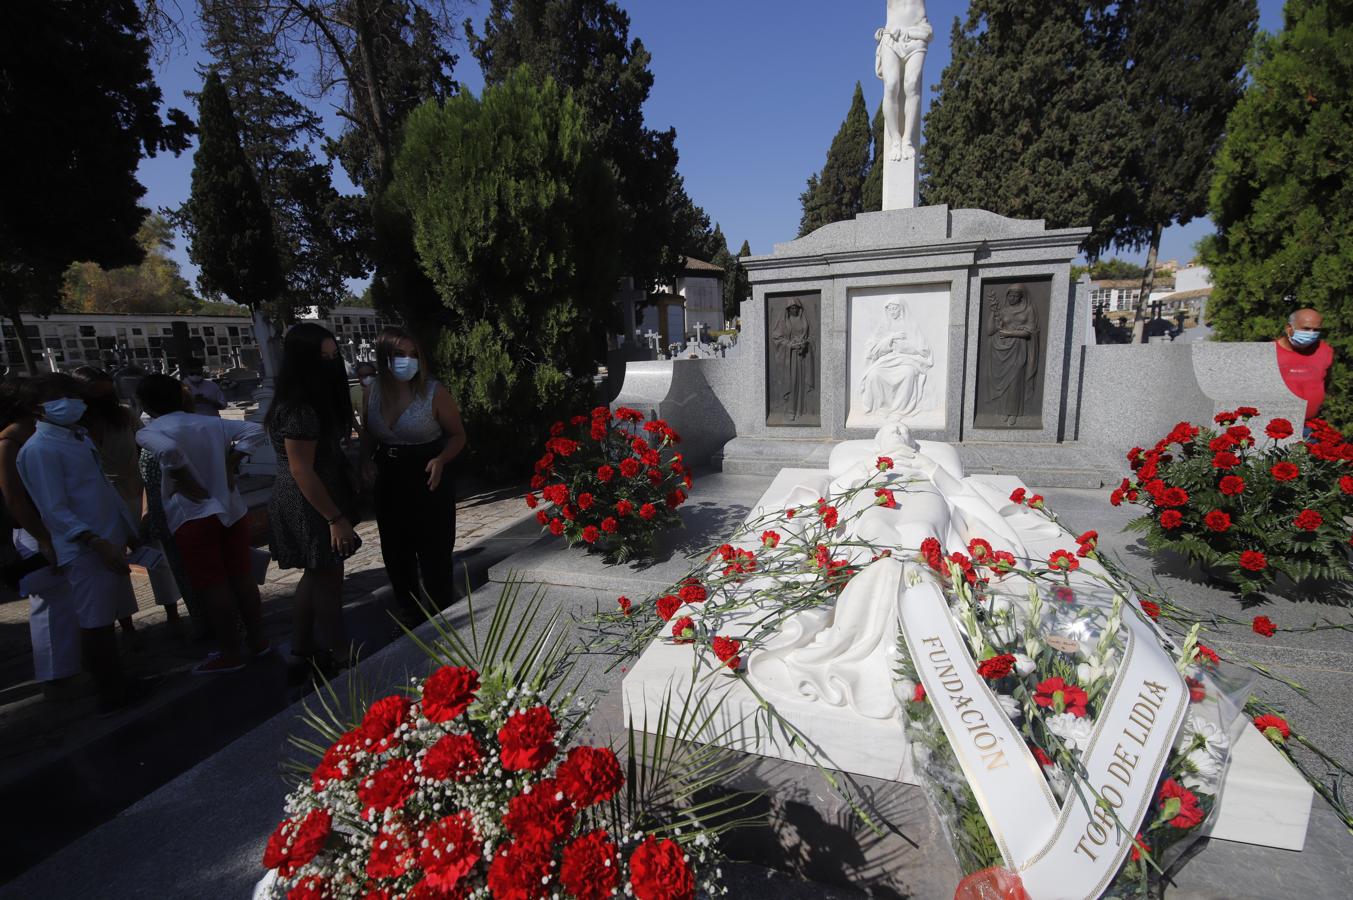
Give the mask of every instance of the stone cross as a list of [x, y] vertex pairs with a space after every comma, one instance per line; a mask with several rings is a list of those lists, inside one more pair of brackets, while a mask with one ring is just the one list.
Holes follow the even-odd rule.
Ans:
[[661, 336], [657, 331], [650, 330], [643, 335], [644, 339], [655, 353], [659, 351], [659, 345], [661, 340]]

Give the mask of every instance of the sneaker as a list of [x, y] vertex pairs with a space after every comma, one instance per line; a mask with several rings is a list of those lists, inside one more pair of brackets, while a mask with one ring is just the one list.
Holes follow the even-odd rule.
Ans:
[[194, 667], [192, 671], [192, 675], [208, 675], [229, 673], [242, 670], [245, 666], [244, 661], [230, 661], [218, 652], [213, 652], [201, 663]]

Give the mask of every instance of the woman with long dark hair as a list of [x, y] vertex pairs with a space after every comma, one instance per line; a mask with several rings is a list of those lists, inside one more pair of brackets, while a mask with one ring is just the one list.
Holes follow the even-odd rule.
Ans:
[[353, 476], [341, 442], [351, 433], [352, 419], [345, 369], [333, 334], [318, 324], [303, 323], [293, 326], [286, 335], [275, 391], [265, 422], [279, 464], [269, 507], [272, 555], [279, 567], [304, 569], [295, 593], [292, 655], [326, 668], [345, 662], [350, 652], [342, 613], [342, 589], [344, 562], [361, 544], [353, 529], [358, 520]]
[[377, 378], [368, 389], [363, 417], [365, 446], [371, 448], [377, 470], [374, 495], [383, 560], [399, 606], [406, 614], [416, 613], [420, 603], [419, 582], [435, 610], [445, 609], [453, 601], [454, 573], [452, 558], [455, 536], [455, 484], [448, 467], [467, 444], [458, 406], [448, 390], [427, 373], [422, 349], [412, 335], [402, 328], [386, 327], [376, 342]]

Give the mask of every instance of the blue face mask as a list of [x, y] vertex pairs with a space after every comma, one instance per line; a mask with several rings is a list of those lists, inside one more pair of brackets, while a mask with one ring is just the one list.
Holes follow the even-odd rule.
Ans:
[[73, 424], [79, 421], [86, 411], [86, 404], [84, 400], [77, 398], [62, 398], [42, 403], [43, 419], [55, 425], [66, 426]]
[[1320, 330], [1294, 330], [1290, 338], [1290, 342], [1296, 346], [1309, 346], [1317, 343], [1320, 339]]
[[419, 359], [411, 357], [396, 357], [391, 360], [390, 365], [391, 372], [400, 381], [407, 382], [413, 379], [419, 371]]

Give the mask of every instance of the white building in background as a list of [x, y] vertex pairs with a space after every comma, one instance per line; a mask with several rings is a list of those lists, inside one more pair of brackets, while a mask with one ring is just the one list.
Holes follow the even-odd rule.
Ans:
[[669, 285], [660, 285], [651, 295], [636, 287], [631, 278], [625, 277], [618, 293], [626, 332], [625, 343], [645, 347], [644, 335], [655, 332], [659, 337], [659, 347], [664, 353], [670, 344], [684, 344], [688, 338], [707, 338], [710, 331], [723, 329], [723, 269], [715, 264], [686, 256], [681, 274]]
[[[1150, 316], [1154, 304], [1160, 303], [1160, 316], [1168, 318], [1182, 310], [1191, 316], [1201, 316], [1211, 289], [1210, 271], [1206, 267], [1194, 263], [1181, 267], [1172, 260], [1158, 268], [1151, 293], [1146, 305], [1146, 312]], [[1122, 280], [1091, 280], [1089, 297], [1092, 310], [1098, 308], [1111, 317], [1116, 313], [1132, 313], [1141, 295], [1141, 279]]]

